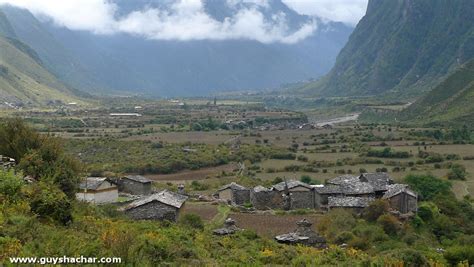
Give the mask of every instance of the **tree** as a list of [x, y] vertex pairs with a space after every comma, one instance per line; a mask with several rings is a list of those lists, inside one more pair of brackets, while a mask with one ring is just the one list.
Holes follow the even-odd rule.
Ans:
[[51, 219], [55, 221], [65, 225], [72, 221], [72, 209], [70, 200], [67, 197], [56, 185], [50, 183], [44, 182], [40, 182], [35, 184], [31, 193], [30, 197], [30, 201], [31, 210], [41, 218]]
[[382, 215], [388, 212], [389, 208], [389, 205], [387, 201], [382, 199], [377, 199], [369, 204], [369, 205], [364, 211], [364, 215], [363, 213], [364, 218], [368, 221], [374, 222], [375, 221]]
[[13, 158], [18, 161], [29, 151], [33, 149], [37, 149], [41, 146], [42, 140], [41, 136], [32, 129], [25, 124], [21, 119], [8, 119], [0, 124], [0, 154]]
[[15, 158], [19, 162], [17, 169], [23, 171], [23, 174], [31, 176], [38, 180], [50, 179], [51, 182], [59, 186], [59, 188], [65, 192], [68, 197], [73, 198], [80, 179], [79, 176], [81, 169], [80, 163], [64, 153], [62, 142], [57, 138], [46, 135], [41, 135], [28, 126], [21, 119], [9, 119], [0, 125], [0, 154]]
[[80, 164], [74, 159], [64, 153], [62, 149], [62, 144], [58, 139], [52, 138], [47, 138], [42, 144], [40, 148], [33, 150], [22, 158], [18, 166], [26, 175], [30, 175], [38, 180], [47, 180], [59, 186], [59, 187], [69, 198], [74, 198], [77, 187], [80, 181], [79, 174], [81, 170]]
[[377, 219], [377, 223], [381, 225], [385, 232], [386, 233], [389, 235], [395, 235], [398, 231], [400, 228], [400, 223], [397, 219], [397, 218], [390, 214], [383, 214]]
[[310, 176], [306, 175], [302, 175], [300, 179], [300, 181], [307, 184], [311, 184], [312, 182], [312, 178]]
[[466, 180], [466, 173], [467, 175], [466, 169], [463, 165], [459, 164], [455, 163], [457, 164], [452, 164], [450, 171], [448, 174], [448, 179], [451, 180]]
[[438, 178], [430, 174], [424, 175], [416, 175], [412, 174], [405, 177], [405, 182], [410, 185], [410, 187], [419, 193], [421, 198], [425, 200], [429, 200], [433, 199], [436, 195], [441, 194], [450, 194], [451, 184], [450, 182]]
[[22, 178], [15, 174], [13, 170], [8, 171], [4, 171], [0, 169], [0, 200], [5, 197], [5, 201], [16, 201], [20, 199], [21, 197], [21, 189], [23, 185], [23, 183]]

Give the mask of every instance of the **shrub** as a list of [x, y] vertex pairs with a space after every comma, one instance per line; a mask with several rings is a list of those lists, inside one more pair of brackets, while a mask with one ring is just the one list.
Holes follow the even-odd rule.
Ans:
[[334, 239], [340, 232], [345, 231], [349, 231], [353, 229], [356, 225], [356, 220], [351, 212], [344, 210], [338, 209], [334, 209], [336, 210], [331, 210], [326, 214], [322, 218], [317, 226], [318, 230], [323, 234], [330, 240], [334, 240]]
[[442, 180], [429, 174], [425, 175], [412, 175], [405, 176], [405, 182], [410, 185], [410, 187], [419, 193], [422, 199], [427, 200], [433, 199], [436, 195], [441, 194], [449, 194], [451, 187], [451, 183], [447, 181]]
[[5, 200], [14, 201], [19, 200], [21, 197], [21, 189], [23, 185], [23, 181], [22, 180], [19, 176], [15, 175], [13, 170], [8, 171], [4, 171], [0, 169], [0, 195], [2, 195], [7, 199]]
[[435, 215], [439, 213], [438, 207], [433, 203], [431, 202], [423, 202], [425, 203], [421, 203], [418, 208], [418, 215], [423, 221], [428, 222], [432, 220], [435, 216]]
[[272, 182], [272, 184], [276, 184], [280, 183], [284, 181], [281, 177], [276, 177]]
[[462, 246], [456, 246], [448, 248], [444, 254], [445, 259], [453, 266], [455, 266], [460, 263], [462, 262], [466, 262], [466, 267], [468, 263], [469, 264], [470, 264], [474, 263], [474, 246], [470, 245]]
[[400, 223], [397, 218], [392, 215], [388, 214], [383, 214], [385, 215], [381, 215], [377, 220], [377, 223], [380, 224], [385, 232], [386, 233], [390, 235], [395, 235], [398, 231], [400, 228]]
[[65, 194], [54, 185], [49, 183], [41, 182], [34, 186], [33, 190], [30, 197], [31, 201], [30, 205], [33, 212], [42, 218], [48, 218], [53, 220], [62, 224], [67, 224], [72, 221], [72, 211], [71, 204], [69, 200]]
[[367, 220], [373, 222], [377, 220], [380, 216], [386, 213], [389, 209], [389, 205], [387, 201], [382, 199], [377, 199], [369, 204], [369, 206], [364, 210], [363, 217]]
[[200, 230], [204, 229], [204, 224], [200, 216], [199, 216], [195, 214], [186, 214], [182, 216], [179, 221], [182, 225], [195, 229], [199, 229]]
[[452, 164], [452, 165], [448, 174], [448, 179], [451, 180], [466, 180], [466, 173], [467, 175], [466, 169], [463, 165], [459, 164]]
[[208, 189], [209, 189], [209, 185], [201, 183], [195, 180], [196, 181], [192, 181], [191, 186], [193, 190], [198, 191], [204, 191]]
[[310, 176], [306, 175], [302, 175], [300, 179], [300, 181], [304, 183], [311, 184], [312, 182], [312, 178]]
[[335, 239], [335, 243], [338, 244], [348, 243], [354, 239], [355, 237], [355, 236], [352, 232], [346, 231], [344, 231], [337, 235]]
[[403, 250], [398, 250], [394, 251], [391, 253], [392, 257], [397, 258], [403, 261], [405, 267], [406, 266], [429, 266], [429, 263], [425, 256], [420, 252], [413, 249], [401, 249]]

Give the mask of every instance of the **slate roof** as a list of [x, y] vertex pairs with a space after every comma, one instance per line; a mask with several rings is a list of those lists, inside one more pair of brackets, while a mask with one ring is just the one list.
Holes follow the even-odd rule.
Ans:
[[328, 207], [355, 207], [353, 208], [359, 207], [363, 208], [368, 206], [370, 202], [371, 202], [375, 199], [374, 198], [364, 197], [329, 197], [328, 200]]
[[374, 190], [378, 191], [387, 190], [387, 186], [393, 183], [393, 181], [387, 173], [382, 172], [378, 172], [376, 173], [364, 173], [359, 176], [359, 180], [363, 182], [363, 181], [367, 181], [368, 182], [374, 187]]
[[[381, 173], [364, 173], [359, 176], [348, 175], [344, 175], [331, 179], [327, 182], [328, 184], [339, 185], [344, 185], [360, 183], [367, 183], [371, 185], [374, 191], [382, 191], [387, 190], [387, 186], [393, 182], [389, 175], [386, 173], [379, 172]], [[355, 187], [361, 187], [359, 185]]]
[[226, 185], [220, 188], [218, 191], [222, 191], [227, 189], [236, 190], [247, 190], [247, 188], [238, 184], [234, 182], [231, 183]]
[[344, 191], [342, 186], [329, 184], [322, 187], [315, 187], [314, 189], [317, 193], [322, 194], [344, 194]]
[[374, 193], [374, 188], [370, 183], [362, 182], [357, 181], [357, 182], [346, 184], [345, 184], [341, 186], [343, 189], [344, 194], [350, 195], [369, 194]]
[[351, 175], [343, 175], [334, 178], [327, 181], [328, 184], [339, 185], [355, 182], [357, 182], [359, 181], [359, 177]]
[[143, 176], [139, 175], [127, 175], [129, 176], [125, 176], [124, 178], [141, 183], [150, 183], [153, 182], [149, 179]]
[[292, 180], [285, 182], [278, 183], [271, 188], [274, 189], [278, 191], [282, 191], [285, 190], [285, 186], [288, 185], [288, 189], [291, 189], [300, 186], [310, 189], [312, 189], [312, 187], [308, 184], [304, 183], [300, 181]]
[[323, 187], [315, 187], [314, 189], [317, 193], [322, 194], [333, 194], [354, 195], [362, 195], [374, 193], [374, 190], [372, 185], [368, 183], [358, 182], [360, 181], [354, 181], [356, 182], [340, 185], [328, 184]]
[[79, 188], [79, 189], [83, 190], [87, 189], [88, 190], [96, 190], [101, 186], [103, 182], [107, 180], [107, 178], [105, 177], [87, 177], [80, 183]]
[[180, 209], [184, 203], [188, 198], [187, 196], [182, 195], [166, 190], [162, 191], [143, 198], [141, 198], [137, 200], [122, 208], [121, 210], [129, 210], [149, 203], [155, 201]]
[[260, 185], [259, 185], [253, 188], [254, 193], [255, 192], [270, 192], [271, 190], [271, 189], [264, 187]]
[[387, 186], [387, 191], [382, 198], [387, 199], [388, 199], [399, 194], [404, 192], [405, 193], [414, 197], [417, 198], [417, 194], [413, 191], [409, 189], [408, 185], [402, 184], [393, 184]]

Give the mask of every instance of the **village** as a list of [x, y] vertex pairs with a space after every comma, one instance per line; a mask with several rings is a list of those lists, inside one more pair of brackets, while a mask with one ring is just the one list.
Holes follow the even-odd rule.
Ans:
[[[417, 211], [418, 195], [405, 184], [396, 184], [387, 173], [364, 173], [359, 175], [342, 175], [329, 180], [325, 185], [310, 185], [300, 181], [290, 180], [276, 184], [269, 188], [260, 185], [252, 188], [248, 188], [233, 182], [221, 188], [211, 196], [205, 196], [187, 193], [183, 185], [178, 185], [175, 191], [167, 190], [156, 191], [152, 185], [152, 181], [140, 175], [130, 175], [119, 178], [89, 177], [83, 180], [76, 196], [78, 200], [85, 201], [95, 204], [115, 203], [118, 210], [133, 220], [153, 220], [177, 222], [186, 201], [200, 202], [207, 202], [239, 208], [241, 212], [254, 214], [270, 210], [278, 210], [287, 211], [303, 209], [314, 210], [322, 213], [335, 209], [346, 209], [356, 214], [360, 214], [376, 199], [387, 200], [392, 214], [403, 220], [413, 217]], [[279, 235], [274, 238], [278, 241], [284, 243], [299, 243], [319, 247], [325, 247], [324, 238], [320, 236], [311, 229], [311, 223], [305, 219], [298, 222], [296, 230], [286, 235]], [[213, 231], [217, 235], [226, 235], [235, 233], [238, 229], [235, 220], [227, 218], [223, 227]], [[127, 201], [118, 202], [119, 196], [127, 196]]]

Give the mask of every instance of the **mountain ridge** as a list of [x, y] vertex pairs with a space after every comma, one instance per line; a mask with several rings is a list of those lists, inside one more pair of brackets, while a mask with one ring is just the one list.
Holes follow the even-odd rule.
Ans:
[[6, 105], [10, 107], [33, 106], [42, 106], [62, 104], [74, 101], [81, 102], [74, 92], [69, 89], [44, 68], [43, 64], [37, 53], [27, 45], [16, 39], [15, 33], [9, 25], [9, 22], [0, 10], [0, 106]]
[[474, 102], [474, 58], [460, 67], [446, 78], [430, 92], [421, 98], [401, 113], [401, 118], [407, 120], [415, 120], [430, 124], [467, 124], [471, 125], [474, 120], [474, 105], [471, 104]]
[[363, 17], [350, 37], [348, 42], [337, 57], [336, 64], [328, 74], [319, 80], [296, 88], [295, 91], [303, 94], [325, 96], [374, 96], [381, 95], [413, 98], [431, 90], [437, 84], [448, 74], [464, 63], [474, 57], [474, 2], [467, 0], [446, 1], [442, 0], [421, 0], [417, 1], [409, 0], [370, 0], [367, 10], [367, 14]]

